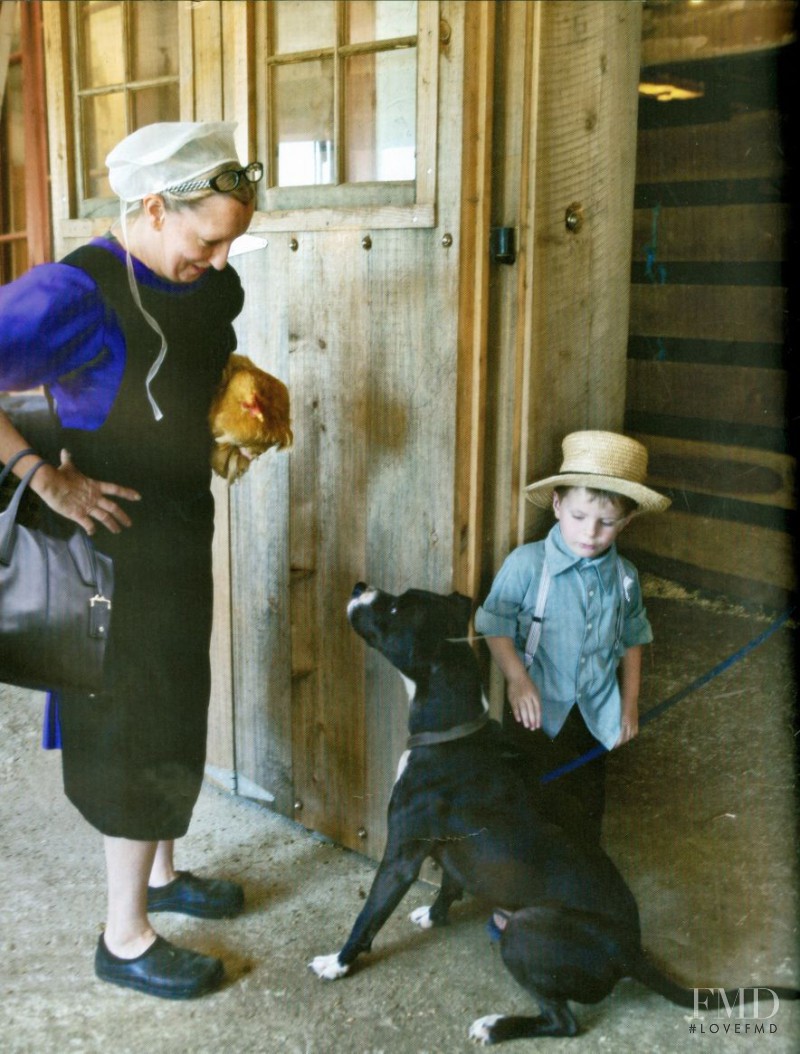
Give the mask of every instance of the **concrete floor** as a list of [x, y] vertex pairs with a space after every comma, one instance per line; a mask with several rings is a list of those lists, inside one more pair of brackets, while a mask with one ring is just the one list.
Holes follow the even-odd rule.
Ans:
[[[229, 979], [222, 991], [196, 1002], [172, 1004], [97, 983], [91, 961], [105, 910], [101, 842], [61, 795], [59, 757], [38, 749], [41, 696], [0, 688], [0, 941], [0, 1051], [38, 1054], [112, 1052], [119, 1054], [208, 1054], [231, 1050], [248, 1054], [445, 1054], [476, 1049], [466, 1035], [473, 1018], [493, 1012], [533, 1013], [533, 1003], [508, 975], [485, 933], [486, 907], [469, 900], [454, 908], [452, 927], [425, 933], [407, 923], [408, 910], [430, 901], [431, 887], [419, 882], [376, 940], [375, 950], [350, 978], [323, 984], [307, 970], [310, 958], [339, 948], [369, 887], [375, 865], [248, 801], [205, 787], [178, 863], [203, 873], [238, 877], [245, 885], [249, 909], [236, 921], [211, 922], [159, 915], [158, 928], [167, 938], [225, 958]], [[798, 984], [795, 810], [792, 789], [792, 721], [795, 682], [790, 632], [787, 628], [646, 728], [636, 742], [610, 758], [606, 845], [639, 898], [646, 948], [685, 985]], [[784, 1054], [800, 1049], [800, 1006], [784, 1002], [770, 1022], [777, 1030], [755, 1035], [751, 1019], [707, 1017], [693, 1026], [691, 1015], [627, 980], [601, 1005], [575, 1008], [584, 1031], [577, 1039], [518, 1041], [510, 1050], [668, 1054], [686, 1050], [723, 1054], [753, 1050]], [[684, 597], [663, 583], [649, 581], [648, 607], [657, 637], [647, 656], [642, 709], [656, 705], [731, 654], [770, 623], [751, 614]]]

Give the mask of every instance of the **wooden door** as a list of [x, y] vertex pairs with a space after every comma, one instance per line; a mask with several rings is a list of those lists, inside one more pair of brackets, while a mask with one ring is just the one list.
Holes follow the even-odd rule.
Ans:
[[483, 207], [483, 186], [474, 192], [488, 138], [465, 135], [465, 95], [485, 91], [493, 4], [442, 3], [420, 21], [420, 31], [434, 35], [434, 48], [420, 54], [428, 84], [435, 77], [435, 106], [420, 109], [417, 134], [426, 138], [430, 170], [421, 171], [415, 200], [392, 208], [376, 198], [361, 207], [342, 199], [330, 207], [315, 204], [311, 221], [298, 191], [269, 188], [267, 201], [277, 207], [259, 213], [250, 231], [266, 239], [265, 248], [237, 260], [248, 300], [239, 329], [240, 349], [290, 385], [295, 443], [292, 451], [264, 458], [230, 494], [230, 593], [234, 762], [240, 792], [272, 796], [274, 808], [347, 845], [378, 856], [383, 846], [386, 805], [406, 735], [407, 701], [399, 676], [349, 630], [346, 604], [355, 583], [363, 579], [396, 593], [413, 586], [448, 592], [459, 574], [469, 579], [464, 553], [471, 551], [469, 509], [475, 491], [473, 433], [479, 414], [471, 402], [480, 385], [459, 383], [481, 349], [480, 302], [464, 310], [475, 294], [476, 248], [483, 268], [488, 229], [473, 220]]

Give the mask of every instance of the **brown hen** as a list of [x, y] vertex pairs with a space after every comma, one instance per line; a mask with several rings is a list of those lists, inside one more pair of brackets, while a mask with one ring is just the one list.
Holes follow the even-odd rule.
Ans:
[[212, 469], [231, 484], [246, 472], [252, 461], [271, 447], [282, 448], [290, 446], [293, 438], [290, 422], [290, 406], [289, 393], [285, 384], [259, 368], [246, 356], [231, 354], [211, 406], [209, 421], [215, 443], [211, 457]]

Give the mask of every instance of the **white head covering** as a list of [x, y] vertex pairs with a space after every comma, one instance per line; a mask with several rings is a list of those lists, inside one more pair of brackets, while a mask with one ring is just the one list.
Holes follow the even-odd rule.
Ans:
[[127, 245], [127, 214], [144, 196], [177, 187], [204, 175], [228, 161], [236, 168], [241, 167], [233, 136], [237, 124], [229, 122], [163, 122], [145, 126], [133, 132], [113, 148], [106, 158], [110, 186], [120, 200], [120, 219], [126, 250], [128, 277], [132, 295], [144, 318], [161, 338], [161, 348], [146, 377], [147, 396], [156, 421], [164, 416], [151, 392], [151, 385], [164, 361], [167, 351], [166, 339], [156, 319], [143, 307]]
[[123, 202], [137, 202], [148, 194], [161, 192], [188, 182], [208, 173], [218, 166], [229, 161], [237, 168], [241, 167], [233, 137], [236, 124], [231, 122], [163, 122], [145, 126], [133, 132], [112, 149], [106, 158], [111, 188]]

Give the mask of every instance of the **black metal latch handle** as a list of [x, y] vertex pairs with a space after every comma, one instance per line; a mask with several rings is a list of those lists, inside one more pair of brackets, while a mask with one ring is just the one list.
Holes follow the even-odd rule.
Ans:
[[491, 227], [490, 232], [490, 254], [493, 262], [513, 265], [516, 261], [516, 240], [514, 227]]

